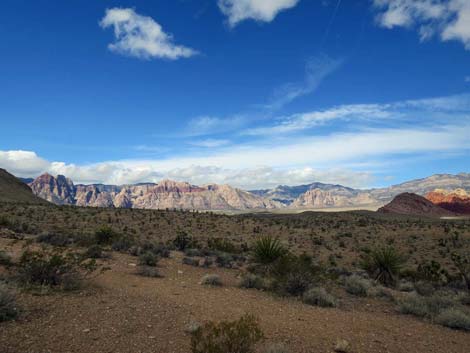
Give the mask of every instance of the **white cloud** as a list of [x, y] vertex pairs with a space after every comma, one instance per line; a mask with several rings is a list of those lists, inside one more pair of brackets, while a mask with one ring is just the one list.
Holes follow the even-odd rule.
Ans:
[[426, 40], [435, 35], [439, 35], [443, 41], [453, 40], [457, 40], [462, 42], [467, 50], [470, 50], [470, 1], [466, 0], [373, 0], [374, 7], [379, 11], [377, 18], [379, 24], [385, 28], [404, 27], [411, 28], [416, 26], [422, 40]]
[[225, 139], [207, 139], [203, 140], [195, 141], [190, 141], [189, 144], [194, 146], [201, 147], [209, 148], [220, 147], [226, 145], [230, 143], [230, 141]]
[[301, 83], [290, 83], [283, 86], [276, 91], [271, 101], [266, 107], [270, 109], [278, 109], [287, 104], [300, 97], [311, 93], [316, 90], [323, 80], [339, 68], [343, 60], [333, 59], [326, 55], [323, 55], [316, 58], [313, 58], [308, 61], [305, 68], [305, 81]]
[[228, 17], [228, 22], [231, 27], [235, 26], [240, 22], [248, 19], [252, 19], [257, 21], [270, 22], [276, 17], [279, 12], [295, 7], [300, 0], [218, 0], [218, 5], [223, 14]]
[[324, 181], [362, 187], [370, 186], [371, 174], [368, 170], [353, 171], [346, 169], [373, 159], [399, 155], [406, 157], [432, 153], [435, 159], [441, 154], [451, 152], [468, 153], [470, 149], [470, 124], [463, 122], [459, 125], [435, 126], [425, 128], [391, 129], [366, 129], [352, 133], [337, 133], [324, 136], [315, 136], [292, 140], [281, 144], [274, 142], [262, 144], [242, 144], [236, 147], [188, 157], [174, 157], [160, 160], [150, 159], [110, 161], [86, 165], [67, 164], [62, 162], [49, 162], [38, 156], [33, 152], [21, 151], [0, 151], [0, 166], [20, 176], [35, 176], [47, 171], [53, 174], [62, 174], [72, 178], [76, 182], [121, 184], [151, 181], [156, 182], [166, 177], [200, 184], [213, 182], [230, 184], [247, 189], [268, 187], [279, 184], [294, 184], [318, 181]]
[[190, 120], [186, 129], [183, 134], [186, 136], [200, 136], [221, 133], [234, 130], [241, 127], [246, 123], [246, 119], [242, 116], [237, 116], [226, 118], [221, 118], [210, 116], [202, 116]]
[[115, 42], [107, 46], [113, 52], [145, 59], [156, 58], [162, 58], [174, 60], [180, 58], [186, 58], [197, 54], [197, 51], [184, 46], [174, 44], [172, 36], [164, 32], [161, 26], [150, 17], [137, 14], [132, 8], [114, 8], [106, 10], [106, 14], [100, 22], [100, 26], [103, 28], [113, 27], [114, 30]]

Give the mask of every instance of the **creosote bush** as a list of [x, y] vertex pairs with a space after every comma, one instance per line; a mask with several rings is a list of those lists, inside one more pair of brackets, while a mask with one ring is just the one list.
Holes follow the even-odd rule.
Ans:
[[11, 320], [16, 318], [18, 314], [18, 310], [15, 298], [12, 292], [2, 283], [0, 283], [0, 322], [5, 321]]
[[196, 329], [191, 336], [191, 353], [253, 353], [255, 350], [255, 345], [263, 338], [263, 334], [255, 317], [251, 315], [244, 315], [239, 320], [233, 321], [223, 321], [219, 323], [210, 322]]
[[327, 292], [324, 288], [320, 287], [315, 287], [308, 290], [304, 293], [302, 297], [302, 301], [307, 304], [312, 305], [324, 307], [337, 307], [337, 299], [332, 295]]
[[110, 227], [108, 226], [103, 226], [97, 230], [96, 231], [94, 237], [95, 235], [95, 240], [97, 244], [99, 244], [104, 245], [109, 244], [118, 236], [116, 232]]
[[139, 264], [143, 266], [149, 266], [153, 267], [157, 266], [158, 260], [158, 256], [153, 253], [148, 251], [144, 253], [139, 256]]
[[33, 285], [57, 287], [61, 287], [65, 290], [73, 289], [77, 288], [83, 279], [97, 269], [96, 261], [92, 260], [83, 260], [82, 254], [69, 252], [64, 254], [55, 251], [49, 252], [34, 251], [26, 250], [21, 257], [17, 267], [18, 272], [17, 275], [19, 282], [25, 285]]

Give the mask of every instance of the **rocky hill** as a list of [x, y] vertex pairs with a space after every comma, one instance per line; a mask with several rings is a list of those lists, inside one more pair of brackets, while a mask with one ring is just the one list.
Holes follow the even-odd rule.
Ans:
[[443, 208], [436, 205], [430, 201], [423, 197], [413, 193], [401, 193], [395, 197], [391, 202], [384, 206], [379, 209], [378, 212], [383, 213], [389, 213], [411, 215], [434, 217], [452, 216], [456, 214]]
[[48, 174], [44, 174], [34, 180], [29, 184], [35, 194], [47, 200], [57, 204], [68, 204], [82, 206], [105, 207], [142, 208], [177, 208], [207, 210], [241, 210], [286, 208], [291, 209], [317, 209], [341, 207], [354, 208], [378, 208], [389, 202], [397, 195], [404, 192], [409, 192], [423, 196], [436, 189], [449, 191], [459, 188], [470, 192], [470, 174], [461, 173], [457, 175], [445, 174], [438, 174], [425, 178], [414, 180], [384, 188], [370, 189], [356, 189], [334, 184], [315, 183], [296, 186], [281, 185], [272, 189], [246, 191], [229, 186], [212, 184], [197, 186], [188, 183], [165, 180], [157, 184], [151, 183], [145, 183], [119, 186], [98, 184], [86, 185], [76, 185], [69, 179], [64, 176], [55, 177]]
[[459, 188], [451, 191], [439, 189], [433, 191], [426, 194], [426, 198], [435, 204], [443, 208], [455, 213], [464, 214], [470, 214], [470, 193], [464, 190]]
[[40, 204], [47, 203], [44, 200], [34, 195], [30, 187], [14, 176], [3, 169], [0, 169], [0, 202], [15, 202]]
[[60, 175], [55, 177], [48, 174], [44, 174], [34, 180], [30, 185], [35, 194], [56, 204], [65, 204], [81, 206], [155, 209], [176, 208], [204, 210], [236, 210], [281, 208], [282, 204], [227, 185], [220, 185], [212, 184], [201, 186], [195, 186], [188, 183], [165, 180], [157, 184], [152, 183], [120, 186], [96, 184], [88, 185], [76, 185], [69, 179]]

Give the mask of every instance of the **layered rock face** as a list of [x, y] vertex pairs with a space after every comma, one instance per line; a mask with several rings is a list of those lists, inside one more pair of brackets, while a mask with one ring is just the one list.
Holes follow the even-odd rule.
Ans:
[[460, 214], [470, 214], [470, 193], [461, 188], [453, 190], [449, 190], [437, 189], [433, 191], [426, 194], [426, 198], [435, 204], [447, 210]]
[[384, 206], [379, 209], [378, 212], [383, 213], [389, 213], [411, 215], [434, 217], [451, 216], [455, 215], [455, 213], [442, 208], [436, 205], [427, 199], [423, 197], [416, 194], [410, 193], [403, 193], [396, 196], [391, 202]]
[[374, 204], [376, 201], [366, 192], [362, 192], [354, 190], [347, 190], [347, 188], [343, 188], [343, 190], [323, 190], [316, 188], [307, 191], [294, 200], [289, 207], [292, 208], [318, 208], [341, 207], [347, 207]]
[[119, 186], [105, 185], [74, 185], [72, 181], [62, 176], [54, 177], [48, 174], [44, 174], [36, 179], [30, 184], [33, 191], [39, 196], [57, 204], [67, 204], [81, 206], [155, 209], [176, 208], [206, 210], [234, 210], [257, 209], [270, 209], [282, 207], [280, 203], [257, 196], [245, 191], [225, 185], [215, 185], [195, 186], [188, 183], [165, 180], [157, 184], [144, 184]]

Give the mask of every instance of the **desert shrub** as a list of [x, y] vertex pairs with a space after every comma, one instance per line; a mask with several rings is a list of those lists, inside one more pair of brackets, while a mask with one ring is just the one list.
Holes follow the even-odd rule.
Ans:
[[61, 286], [64, 290], [73, 289], [79, 286], [83, 278], [95, 271], [97, 267], [94, 260], [84, 261], [81, 254], [73, 253], [43, 252], [26, 250], [21, 257], [18, 266], [18, 280], [25, 285], [33, 285], [50, 286], [54, 287]]
[[156, 266], [158, 262], [158, 258], [157, 255], [156, 255], [151, 252], [144, 252], [146, 253], [142, 253], [139, 257], [139, 264], [143, 266], [149, 266], [154, 267]]
[[102, 245], [106, 244], [110, 244], [117, 236], [117, 234], [111, 227], [107, 226], [102, 226], [102, 227], [96, 230], [94, 236], [96, 243]]
[[192, 333], [191, 340], [191, 353], [253, 353], [255, 350], [255, 345], [263, 338], [263, 334], [256, 319], [251, 315], [244, 315], [239, 320], [233, 321], [225, 321], [218, 323], [209, 322], [202, 326]]
[[158, 244], [151, 242], [144, 242], [140, 244], [139, 249], [140, 253], [139, 254], [147, 252], [153, 253], [153, 254], [164, 258], [168, 258], [170, 255], [170, 251], [168, 247], [163, 244]]
[[136, 273], [141, 276], [146, 277], [157, 278], [161, 277], [161, 276], [157, 268], [156, 267], [148, 266], [138, 266]]
[[417, 268], [416, 274], [418, 279], [420, 280], [437, 284], [445, 282], [448, 275], [447, 271], [445, 271], [438, 262], [432, 260], [430, 261], [426, 261], [419, 264]]
[[376, 285], [378, 286], [373, 286], [369, 288], [367, 292], [367, 296], [372, 297], [387, 299], [387, 300], [394, 301], [395, 299], [394, 295], [391, 289], [384, 287], [380, 285]]
[[0, 265], [6, 266], [10, 266], [12, 262], [11, 259], [11, 257], [6, 251], [0, 250]]
[[319, 268], [313, 264], [313, 259], [307, 255], [294, 256], [296, 255], [285, 255], [280, 258], [274, 263], [270, 267], [269, 273], [272, 277], [272, 289], [280, 295], [290, 295], [295, 296], [302, 295], [312, 284], [319, 273]]
[[398, 285], [398, 289], [403, 292], [412, 292], [414, 289], [414, 284], [410, 282], [406, 281], [401, 281]]
[[184, 254], [189, 257], [200, 257], [204, 255], [203, 253], [200, 249], [188, 248], [184, 250]]
[[36, 237], [36, 241], [39, 243], [46, 243], [55, 246], [63, 247], [68, 246], [74, 243], [76, 241], [75, 240], [72, 236], [64, 234], [56, 233], [42, 233]]
[[470, 255], [466, 254], [462, 254], [454, 253], [452, 255], [452, 260], [455, 266], [458, 270], [461, 276], [464, 281], [467, 288], [470, 292]]
[[5, 321], [11, 320], [17, 317], [18, 313], [18, 309], [16, 303], [15, 297], [12, 292], [8, 290], [4, 284], [0, 283], [0, 322]]
[[104, 253], [103, 249], [100, 245], [94, 244], [96, 245], [92, 245], [85, 251], [84, 256], [85, 258], [100, 259], [106, 257], [106, 254]]
[[264, 289], [264, 282], [263, 278], [257, 275], [249, 273], [243, 275], [240, 281], [239, 286], [239, 287], [244, 288]]
[[405, 314], [409, 314], [420, 317], [425, 317], [431, 319], [435, 317], [445, 310], [449, 309], [455, 306], [456, 302], [449, 298], [435, 295], [430, 297], [425, 297], [417, 295], [411, 295], [406, 298], [402, 299], [399, 303], [398, 308], [401, 313]]
[[226, 268], [230, 268], [232, 267], [232, 263], [234, 260], [233, 256], [227, 253], [223, 253], [223, 252], [217, 254], [215, 260], [217, 266]]
[[274, 262], [285, 255], [286, 251], [284, 247], [279, 240], [279, 239], [268, 236], [259, 238], [255, 241], [252, 252], [253, 252], [253, 258], [256, 263], [263, 264], [270, 264]]
[[217, 286], [221, 286], [222, 284], [222, 282], [219, 275], [214, 274], [207, 274], [201, 278], [201, 284], [206, 285]]
[[392, 285], [396, 283], [397, 276], [405, 261], [403, 256], [392, 247], [386, 247], [373, 250], [364, 256], [361, 265], [375, 280], [385, 285]]
[[345, 281], [345, 288], [347, 292], [353, 295], [360, 296], [367, 296], [368, 291], [371, 286], [371, 285], [370, 281], [357, 275], [353, 275], [348, 277], [347, 277]]
[[470, 331], [470, 314], [456, 308], [451, 308], [443, 311], [436, 317], [435, 322], [439, 324], [450, 328]]
[[208, 240], [208, 248], [212, 250], [230, 253], [237, 253], [240, 251], [238, 247], [229, 240], [228, 239], [218, 238], [211, 238], [209, 239]]
[[116, 239], [115, 239], [111, 245], [112, 250], [122, 252], [130, 251], [128, 250], [134, 245], [135, 241], [131, 237], [127, 236], [120, 236]]
[[198, 259], [194, 259], [189, 257], [185, 257], [182, 259], [182, 263], [188, 265], [197, 267], [198, 265], [199, 267], [199, 261]]
[[414, 288], [416, 292], [420, 295], [425, 296], [430, 296], [434, 294], [436, 290], [435, 286], [430, 282], [422, 281], [422, 280], [414, 283]]
[[320, 287], [315, 287], [308, 290], [303, 294], [302, 299], [303, 302], [310, 305], [314, 305], [324, 307], [337, 307], [337, 301], [335, 297], [327, 292], [324, 288]]
[[176, 237], [173, 241], [173, 243], [177, 250], [183, 251], [187, 248], [192, 244], [193, 244], [193, 239], [187, 232], [183, 231], [179, 231]]

